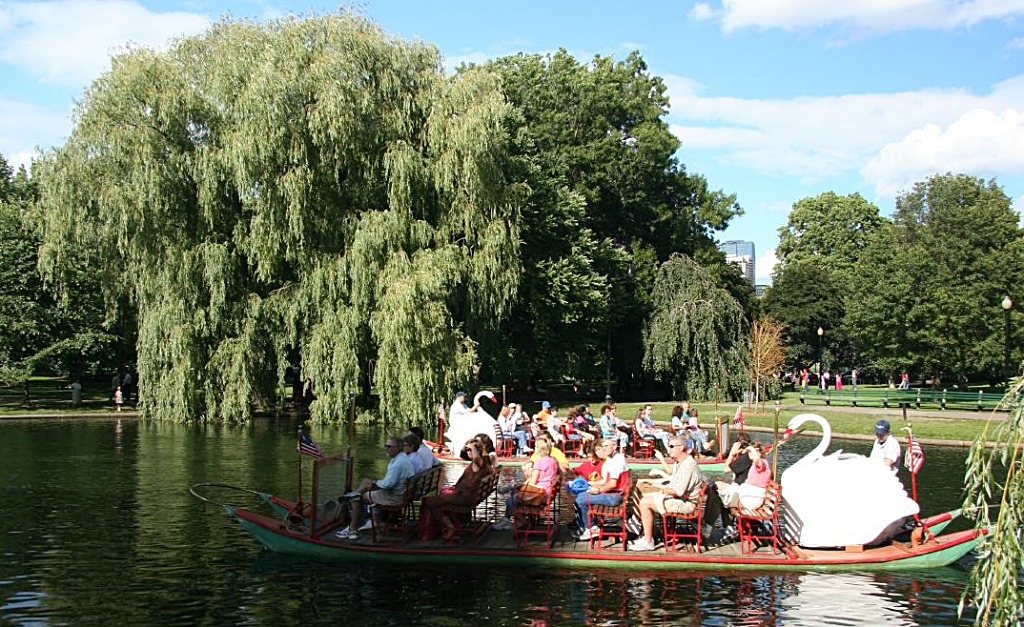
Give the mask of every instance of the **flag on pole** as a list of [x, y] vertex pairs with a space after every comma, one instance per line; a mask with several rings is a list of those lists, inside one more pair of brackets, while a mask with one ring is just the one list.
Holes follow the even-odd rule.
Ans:
[[905, 466], [912, 474], [916, 475], [923, 465], [924, 459], [923, 449], [918, 441], [913, 436], [910, 431], [908, 441], [908, 448], [905, 460]]
[[733, 418], [733, 423], [739, 425], [740, 429], [742, 430], [744, 426], [744, 420], [742, 408], [742, 404], [738, 405], [738, 406]]
[[318, 444], [314, 442], [310, 435], [300, 428], [298, 431], [298, 439], [297, 450], [299, 454], [313, 457], [318, 459], [323, 458], [325, 454], [322, 448]]

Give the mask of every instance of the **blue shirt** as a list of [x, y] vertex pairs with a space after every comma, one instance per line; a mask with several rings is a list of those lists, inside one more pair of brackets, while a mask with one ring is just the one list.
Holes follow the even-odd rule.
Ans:
[[404, 453], [400, 453], [391, 458], [384, 478], [376, 482], [378, 489], [388, 490], [397, 495], [403, 494], [405, 490], [405, 480], [415, 475], [412, 464]]

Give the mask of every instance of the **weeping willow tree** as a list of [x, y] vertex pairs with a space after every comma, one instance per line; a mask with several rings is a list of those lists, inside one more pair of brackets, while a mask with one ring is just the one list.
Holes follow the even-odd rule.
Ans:
[[[978, 559], [972, 570], [969, 583], [960, 605], [961, 612], [968, 603], [977, 607], [976, 624], [989, 627], [1019, 627], [1024, 619], [1024, 596], [1021, 592], [1021, 583], [1024, 571], [1024, 475], [1022, 471], [1022, 455], [1024, 451], [1024, 377], [1018, 377], [1003, 400], [1010, 410], [1008, 420], [990, 421], [974, 443], [968, 455], [965, 479], [966, 498], [964, 504], [967, 512], [978, 520], [979, 524], [992, 526], [988, 539], [978, 550]], [[990, 450], [986, 448], [986, 441], [995, 442], [996, 446]], [[992, 512], [997, 512], [993, 521]]]
[[717, 285], [712, 275], [689, 257], [677, 253], [664, 263], [658, 271], [652, 294], [653, 305], [652, 314], [644, 333], [645, 368], [670, 379], [675, 398], [685, 398], [698, 401], [713, 399], [717, 394], [725, 398], [738, 398], [744, 389], [747, 358], [747, 322], [741, 305], [733, 296]]
[[46, 156], [38, 168], [45, 229], [40, 267], [59, 281], [75, 247], [98, 247], [111, 277], [104, 289], [111, 300], [125, 293], [138, 310], [138, 361], [144, 414], [173, 419], [243, 420], [270, 395], [295, 357], [316, 399], [311, 408], [314, 421], [339, 418], [372, 364], [384, 415], [418, 419], [465, 381], [475, 360], [475, 342], [465, 328], [481, 328], [504, 315], [519, 278], [519, 219], [504, 178], [507, 139], [504, 125], [511, 112], [494, 75], [479, 70], [446, 77], [434, 46], [395, 39], [360, 17], [346, 13], [265, 23], [221, 21], [202, 36], [181, 40], [168, 51], [132, 50], [113, 59], [111, 69], [87, 90], [67, 144]]

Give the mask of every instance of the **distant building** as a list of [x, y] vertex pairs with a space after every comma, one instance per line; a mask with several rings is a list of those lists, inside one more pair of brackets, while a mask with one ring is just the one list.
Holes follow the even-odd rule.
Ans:
[[754, 286], [755, 291], [755, 295], [759, 298], [763, 297], [766, 291], [770, 286], [765, 284], [758, 284]]
[[752, 285], [754, 285], [755, 277], [755, 250], [754, 243], [749, 241], [732, 240], [723, 242], [718, 245], [718, 249], [724, 253], [727, 262], [734, 263], [740, 267], [741, 272]]

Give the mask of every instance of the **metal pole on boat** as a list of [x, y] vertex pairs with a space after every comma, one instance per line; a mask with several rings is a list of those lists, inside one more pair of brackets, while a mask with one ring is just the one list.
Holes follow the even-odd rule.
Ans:
[[[303, 493], [302, 489], [303, 481], [303, 475], [302, 454], [297, 447], [298, 469], [298, 487], [296, 508], [301, 510], [301, 506], [303, 499]], [[300, 441], [302, 439], [303, 431], [301, 423], [298, 427], [298, 437]]]
[[347, 438], [348, 448], [346, 454], [346, 471], [345, 488], [346, 492], [351, 492], [353, 488], [354, 456], [354, 437], [355, 411], [355, 394], [350, 396], [350, 406], [348, 418], [347, 433]]
[[773, 433], [772, 464], [772, 478], [777, 481], [777, 474], [778, 456], [777, 452], [779, 441], [779, 423], [781, 407], [781, 400], [775, 400], [774, 425]]

